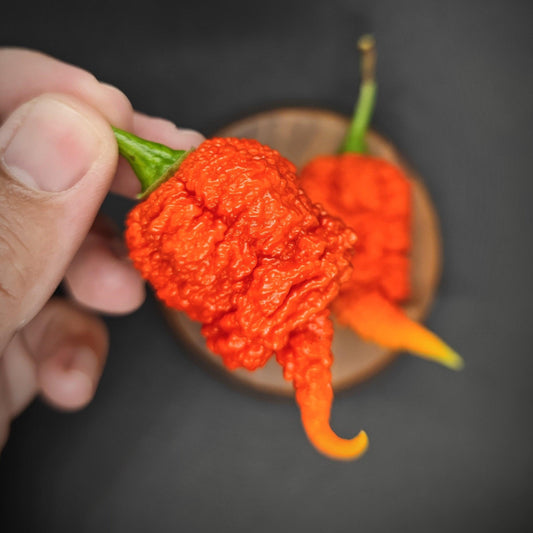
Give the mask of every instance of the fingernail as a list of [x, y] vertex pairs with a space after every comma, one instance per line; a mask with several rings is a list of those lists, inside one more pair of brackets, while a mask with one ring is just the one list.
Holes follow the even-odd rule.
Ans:
[[197, 131], [192, 129], [178, 128], [176, 138], [177, 142], [181, 147], [175, 149], [189, 149], [197, 146], [203, 142], [205, 138], [202, 134]]
[[77, 372], [80, 376], [89, 381], [91, 387], [94, 387], [98, 377], [99, 371], [99, 366], [98, 359], [94, 351], [88, 347], [83, 346], [77, 348], [73, 354], [68, 369], [69, 373]]
[[21, 108], [10, 117], [4, 125], [0, 134], [0, 147], [4, 146], [3, 163], [10, 175], [24, 185], [36, 189], [49, 192], [57, 192], [67, 190], [77, 183], [87, 172], [98, 155], [100, 140], [95, 129], [86, 117], [67, 104], [50, 96], [43, 96]]

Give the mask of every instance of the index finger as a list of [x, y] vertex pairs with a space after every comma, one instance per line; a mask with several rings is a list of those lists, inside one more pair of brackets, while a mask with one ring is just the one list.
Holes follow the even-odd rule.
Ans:
[[[144, 115], [134, 111], [126, 95], [113, 86], [100, 82], [90, 73], [80, 68], [63, 62], [39, 52], [20, 48], [0, 48], [0, 123], [19, 106], [25, 102], [41, 94], [49, 92], [70, 94], [80, 99], [101, 113], [110, 124], [134, 133], [150, 140], [163, 143], [175, 149], [189, 149], [202, 142], [203, 136], [193, 130], [179, 129], [169, 121]], [[139, 184], [128, 164], [121, 158], [118, 165], [116, 175], [111, 187], [112, 192], [133, 198], [139, 190]]]
[[7, 116], [23, 103], [41, 94], [49, 92], [70, 94], [84, 101], [97, 110], [112, 124], [127, 130], [131, 130], [133, 123], [133, 109], [128, 99], [121, 91], [105, 83], [101, 83], [90, 73], [78, 67], [68, 64], [36, 51], [19, 48], [0, 48], [0, 78], [2, 82], [0, 86], [0, 121], [3, 122]]

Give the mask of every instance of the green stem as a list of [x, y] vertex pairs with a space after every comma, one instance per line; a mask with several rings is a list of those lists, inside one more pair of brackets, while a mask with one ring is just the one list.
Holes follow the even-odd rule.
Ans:
[[358, 98], [350, 125], [340, 151], [342, 153], [350, 152], [353, 153], [367, 153], [366, 135], [372, 116], [375, 104], [377, 85], [375, 79], [375, 70], [376, 58], [375, 39], [370, 35], [365, 35], [359, 39], [358, 46], [361, 56], [361, 74], [362, 78]]
[[172, 175], [189, 152], [182, 150], [174, 150], [164, 145], [146, 140], [136, 136], [128, 132], [112, 127], [114, 133], [118, 144], [120, 155], [126, 158], [134, 171], [141, 184], [141, 192], [137, 197], [142, 198], [146, 196]]

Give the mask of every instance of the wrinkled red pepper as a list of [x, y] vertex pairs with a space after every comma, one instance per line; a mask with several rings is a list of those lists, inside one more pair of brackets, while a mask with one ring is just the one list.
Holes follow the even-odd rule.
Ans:
[[363, 338], [393, 349], [407, 349], [422, 357], [433, 359], [455, 370], [463, 365], [460, 356], [435, 335], [421, 325], [407, 317], [399, 305], [410, 296], [411, 202], [411, 183], [400, 169], [385, 160], [367, 154], [365, 137], [375, 102], [376, 86], [374, 77], [375, 63], [375, 51], [373, 38], [366, 36], [359, 41], [362, 54], [362, 85], [353, 118], [340, 154], [316, 157], [305, 166], [300, 175], [300, 183], [313, 202], [321, 204], [327, 212], [342, 219], [357, 235], [356, 252], [352, 259], [353, 269], [351, 279], [342, 286], [338, 298], [333, 302], [332, 309], [340, 322], [349, 326]]
[[[330, 429], [329, 420], [333, 396], [330, 373], [332, 329], [328, 306], [351, 276], [351, 258], [355, 236], [338, 218], [332, 217], [311, 201], [297, 184], [296, 167], [277, 152], [253, 140], [217, 138], [206, 141], [188, 155], [137, 138], [119, 130], [115, 130], [121, 153], [129, 158], [150, 195], [130, 211], [127, 221], [126, 239], [134, 264], [168, 306], [185, 312], [193, 319], [203, 323], [202, 331], [211, 350], [221, 356], [228, 368], [242, 367], [253, 370], [264, 365], [274, 353], [284, 369], [285, 379], [292, 380], [306, 433], [317, 449], [331, 457], [348, 459], [360, 455], [368, 446], [365, 432], [350, 440], [341, 439]], [[161, 173], [166, 179], [154, 189], [153, 180]]]

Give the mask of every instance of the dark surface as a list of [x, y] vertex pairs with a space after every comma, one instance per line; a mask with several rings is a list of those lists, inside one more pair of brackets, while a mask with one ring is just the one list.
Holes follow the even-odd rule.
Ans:
[[[443, 281], [428, 324], [464, 356], [467, 368], [459, 374], [405, 355], [366, 384], [336, 397], [332, 421], [338, 433], [348, 436], [365, 427], [372, 443], [364, 459], [351, 463], [334, 463], [318, 455], [307, 443], [293, 403], [259, 397], [232, 388], [198, 368], [167, 328], [152, 298], [133, 316], [108, 319], [112, 339], [109, 361], [94, 403], [80, 414], [59, 414], [38, 401], [14, 423], [9, 443], [0, 458], [0, 530], [69, 532], [214, 531], [250, 532], [305, 531], [515, 532], [531, 530], [533, 451], [531, 415], [533, 364], [532, 199], [533, 41], [533, 3], [527, 1], [301, 2], [176, 2], [169, 12], [151, 1], [142, 11], [115, 1], [100, 9], [93, 4], [61, 10], [42, 4], [31, 10], [22, 2], [1, 11], [0, 36], [3, 43], [36, 48], [83, 67], [125, 91], [136, 108], [209, 133], [232, 119], [262, 109], [292, 103], [325, 107], [350, 113], [356, 84], [354, 41], [362, 32], [373, 31], [378, 40], [380, 94], [374, 126], [394, 142], [425, 178], [441, 217], [445, 257]], [[110, 199], [104, 208], [120, 220], [128, 202]]]

